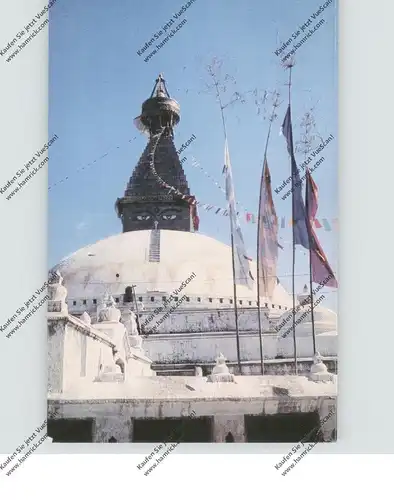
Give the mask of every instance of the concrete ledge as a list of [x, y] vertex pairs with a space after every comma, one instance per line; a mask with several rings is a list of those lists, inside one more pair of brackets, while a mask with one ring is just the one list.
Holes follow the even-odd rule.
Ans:
[[88, 336], [100, 341], [110, 347], [115, 347], [115, 344], [111, 340], [105, 333], [98, 330], [91, 326], [86, 324], [79, 319], [74, 317], [70, 315], [66, 315], [57, 313], [48, 313], [47, 320], [49, 324], [56, 322], [63, 322], [65, 326], [67, 323], [73, 325], [74, 328]]

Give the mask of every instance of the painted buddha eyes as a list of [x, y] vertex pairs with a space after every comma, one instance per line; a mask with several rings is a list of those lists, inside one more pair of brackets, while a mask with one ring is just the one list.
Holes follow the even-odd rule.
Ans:
[[[156, 216], [153, 216], [149, 214], [139, 214], [141, 215], [136, 215], [136, 219], [140, 221], [146, 221], [152, 219], [156, 219]], [[177, 218], [177, 215], [175, 214], [162, 214], [164, 215], [159, 215], [158, 218], [162, 218], [164, 220], [173, 220]]]

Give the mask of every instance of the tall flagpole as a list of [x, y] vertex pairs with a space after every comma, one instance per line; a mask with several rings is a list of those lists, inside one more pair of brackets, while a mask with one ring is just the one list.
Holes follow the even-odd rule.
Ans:
[[263, 171], [261, 179], [260, 191], [259, 198], [259, 203], [257, 231], [257, 296], [258, 318], [259, 340], [260, 351], [261, 369], [261, 373], [263, 376], [265, 371], [264, 364], [263, 341], [262, 333], [260, 291], [260, 240], [259, 235], [261, 219], [261, 203], [262, 185], [264, 181], [265, 177], [265, 169], [268, 146], [271, 132], [272, 124], [276, 116], [275, 111], [278, 106], [278, 94], [274, 99], [273, 108], [272, 113], [269, 119], [270, 123], [266, 140], [264, 155], [263, 166]]
[[[314, 311], [313, 284], [312, 279], [312, 251], [311, 244], [309, 244], [309, 277], [310, 299], [312, 330], [313, 349], [313, 353], [316, 354], [316, 338], [315, 334]], [[304, 145], [305, 143], [304, 154], [304, 161], [306, 161], [310, 148], [311, 141], [309, 137], [310, 129], [313, 125], [314, 122], [313, 117], [310, 112], [306, 113], [306, 114], [302, 124], [305, 128]], [[306, 180], [305, 193], [305, 207], [308, 220], [307, 223], [309, 242], [311, 242], [311, 237], [309, 224], [313, 224], [313, 221], [310, 220], [309, 213], [309, 198], [308, 193], [311, 188], [310, 182], [310, 178], [307, 174]]]
[[[309, 275], [310, 297], [311, 318], [312, 324], [312, 332], [313, 346], [313, 350], [314, 356], [316, 353], [316, 339], [315, 335], [314, 312], [313, 286], [312, 277], [312, 251], [311, 238], [309, 226], [313, 222], [308, 220], [307, 226], [308, 230], [309, 242], [310, 242], [309, 247]], [[308, 188], [309, 180], [306, 183], [306, 196], [305, 198], [306, 212], [309, 219], [309, 211], [308, 192]]]
[[[232, 260], [233, 288], [234, 304], [235, 321], [236, 333], [236, 340], [237, 358], [239, 374], [242, 375], [242, 370], [240, 354], [240, 344], [238, 322], [237, 290], [236, 285], [235, 260], [234, 244], [233, 229], [233, 219], [230, 215], [231, 240]], [[224, 110], [220, 94], [218, 82], [216, 78], [212, 73], [211, 75], [213, 78], [217, 96], [219, 102], [221, 114], [225, 142], [227, 145], [227, 135], [225, 119], [223, 110]]]
[[[295, 374], [298, 375], [297, 356], [297, 351], [295, 323], [296, 310], [295, 309], [296, 305], [295, 304], [295, 219], [294, 221], [295, 215], [294, 182], [293, 163], [293, 159], [291, 158], [291, 167], [292, 205], [292, 295], [293, 299], [292, 308], [292, 318], [293, 338], [294, 352]], [[292, 75], [292, 71], [293, 63], [289, 67], [289, 96], [288, 94], [289, 102], [289, 106], [291, 111], [291, 95]], [[295, 151], [291, 151], [291, 155], [293, 155]]]
[[139, 316], [138, 304], [137, 302], [136, 295], [135, 291], [136, 285], [132, 285], [132, 292], [135, 306], [136, 318], [137, 329], [140, 336], [142, 334]]

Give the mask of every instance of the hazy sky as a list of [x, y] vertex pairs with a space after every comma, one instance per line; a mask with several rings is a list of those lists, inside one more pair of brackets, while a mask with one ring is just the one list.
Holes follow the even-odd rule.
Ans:
[[[206, 67], [215, 56], [223, 61], [223, 75], [229, 74], [236, 83], [229, 83], [223, 99], [227, 103], [234, 92], [244, 93], [255, 89], [280, 91], [283, 101], [273, 126], [268, 158], [274, 189], [291, 174], [284, 137], [278, 135], [288, 101], [287, 73], [274, 51], [314, 14], [324, 2], [313, 0], [196, 0], [170, 29], [187, 19], [181, 29], [145, 64], [144, 59], [156, 45], [140, 56], [136, 53], [188, 2], [180, 0], [153, 1], [97, 0], [57, 2], [51, 10], [50, 31], [50, 137], [57, 133], [59, 140], [51, 147], [49, 176], [50, 194], [49, 211], [50, 237], [49, 246], [50, 266], [82, 247], [121, 231], [121, 224], [114, 211], [115, 198], [122, 196], [127, 182], [146, 144], [147, 138], [134, 128], [133, 119], [140, 114], [142, 102], [149, 97], [158, 74], [163, 73], [170, 93], [181, 105], [181, 120], [175, 131], [175, 142], [178, 149], [193, 133], [197, 138], [184, 153], [188, 160], [184, 166], [191, 191], [201, 202], [226, 207], [224, 194], [201, 172], [191, 165], [192, 154], [205, 170], [222, 185], [224, 141], [219, 108], [213, 93], [204, 93], [206, 83], [210, 83]], [[306, 30], [325, 20], [321, 26], [297, 51], [293, 73], [292, 104], [295, 142], [301, 137], [300, 121], [305, 112], [312, 108], [319, 135], [326, 139], [332, 133], [335, 138], [321, 154], [326, 159], [312, 174], [321, 191], [318, 217], [337, 217], [337, 91], [336, 4], [335, 0]], [[250, 92], [244, 104], [238, 102], [226, 109], [227, 128], [237, 201], [250, 212], [257, 213], [261, 165], [268, 125], [263, 112], [259, 117], [253, 96]], [[229, 243], [229, 219], [200, 209], [200, 232]], [[285, 250], [279, 254], [278, 276], [287, 290], [291, 291], [291, 228], [279, 230]], [[337, 270], [337, 232], [320, 229], [317, 233], [333, 268]], [[308, 259], [305, 251], [297, 249], [296, 284], [298, 291], [308, 280]], [[255, 258], [257, 225], [246, 223], [242, 216], [242, 226], [249, 254]], [[277, 214], [289, 219], [291, 214], [291, 198], [282, 201], [281, 195], [274, 194]], [[336, 308], [336, 294], [328, 289], [324, 306]]]

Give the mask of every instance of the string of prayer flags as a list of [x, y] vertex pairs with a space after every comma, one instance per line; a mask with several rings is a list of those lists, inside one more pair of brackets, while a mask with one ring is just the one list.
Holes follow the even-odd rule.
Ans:
[[165, 128], [162, 128], [154, 137], [153, 145], [148, 157], [149, 157], [149, 168], [151, 173], [156, 180], [160, 186], [168, 190], [168, 194], [173, 193], [180, 198], [188, 202], [190, 206], [190, 210], [192, 215], [193, 225], [194, 230], [198, 232], [199, 226], [199, 219], [197, 211], [197, 201], [194, 196], [186, 195], [173, 186], [172, 186], [167, 183], [160, 177], [155, 168], [154, 164], [154, 160], [156, 149], [161, 137], [164, 132]]

